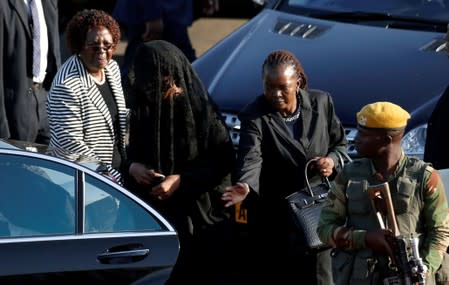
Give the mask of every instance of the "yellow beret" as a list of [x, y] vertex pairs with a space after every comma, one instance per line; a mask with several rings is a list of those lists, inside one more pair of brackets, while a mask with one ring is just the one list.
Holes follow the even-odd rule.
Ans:
[[410, 114], [398, 105], [388, 102], [377, 102], [366, 105], [356, 114], [357, 120], [358, 125], [366, 128], [385, 129], [401, 129], [405, 127], [409, 118], [410, 120]]

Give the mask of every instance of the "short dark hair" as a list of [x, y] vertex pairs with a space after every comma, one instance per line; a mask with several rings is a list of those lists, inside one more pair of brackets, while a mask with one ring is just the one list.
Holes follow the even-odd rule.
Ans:
[[115, 48], [119, 42], [121, 37], [120, 27], [116, 20], [110, 15], [106, 12], [101, 10], [91, 9], [84, 9], [84, 10], [77, 12], [68, 23], [65, 31], [66, 35], [67, 46], [73, 55], [81, 52], [85, 44], [87, 34], [89, 30], [94, 27], [98, 27], [102, 26], [109, 30], [113, 38], [113, 47]]
[[294, 54], [286, 50], [278, 50], [270, 53], [266, 58], [263, 63], [262, 68], [262, 77], [267, 67], [268, 68], [273, 68], [284, 65], [291, 66], [295, 69], [298, 78], [301, 78], [301, 84], [300, 88], [307, 89], [307, 77], [303, 68], [299, 61]]

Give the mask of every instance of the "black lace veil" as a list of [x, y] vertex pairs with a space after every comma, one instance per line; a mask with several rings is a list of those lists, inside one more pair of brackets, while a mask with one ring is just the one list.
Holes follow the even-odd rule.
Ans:
[[[223, 141], [223, 136], [228, 136], [225, 126], [218, 128], [221, 133], [209, 134], [210, 124], [217, 124], [217, 116], [220, 116], [216, 105], [211, 101], [205, 88], [189, 61], [177, 47], [165, 41], [158, 40], [146, 42], [140, 45], [136, 52], [134, 63], [129, 72], [127, 86], [128, 105], [132, 111], [131, 121], [129, 159], [145, 163], [156, 170], [165, 174], [174, 173], [196, 158], [203, 148], [207, 148], [208, 144], [214, 141]], [[178, 87], [183, 90], [181, 95], [163, 99], [163, 78], [170, 75]]]

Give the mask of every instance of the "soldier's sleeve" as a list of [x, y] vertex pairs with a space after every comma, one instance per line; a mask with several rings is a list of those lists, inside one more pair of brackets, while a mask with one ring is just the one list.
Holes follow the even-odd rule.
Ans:
[[332, 183], [327, 199], [322, 209], [318, 225], [317, 231], [318, 235], [322, 242], [335, 247], [333, 240], [333, 234], [335, 230], [339, 227], [344, 226], [346, 219], [346, 207], [345, 182], [344, 178], [340, 172], [336, 177]]
[[444, 185], [438, 171], [429, 166], [428, 166], [425, 171], [423, 182], [424, 188], [424, 203], [422, 211], [424, 218], [424, 234], [425, 238], [420, 249], [420, 253], [424, 261], [429, 267], [430, 274], [434, 274], [441, 264], [444, 252], [446, 252], [449, 245], [449, 215], [448, 204]]

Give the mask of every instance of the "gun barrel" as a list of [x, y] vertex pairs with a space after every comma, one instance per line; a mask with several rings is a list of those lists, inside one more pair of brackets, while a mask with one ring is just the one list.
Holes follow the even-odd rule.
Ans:
[[413, 257], [416, 260], [421, 260], [419, 253], [419, 247], [418, 249], [419, 243], [419, 239], [415, 237], [411, 237], [413, 238], [410, 238], [410, 246], [412, 251]]
[[419, 285], [425, 285], [425, 277], [428, 270], [427, 266], [425, 265], [420, 257], [419, 252], [419, 239], [416, 237], [411, 237], [409, 243], [410, 241], [410, 245], [412, 252], [413, 259], [411, 260], [413, 277], [415, 282]]

